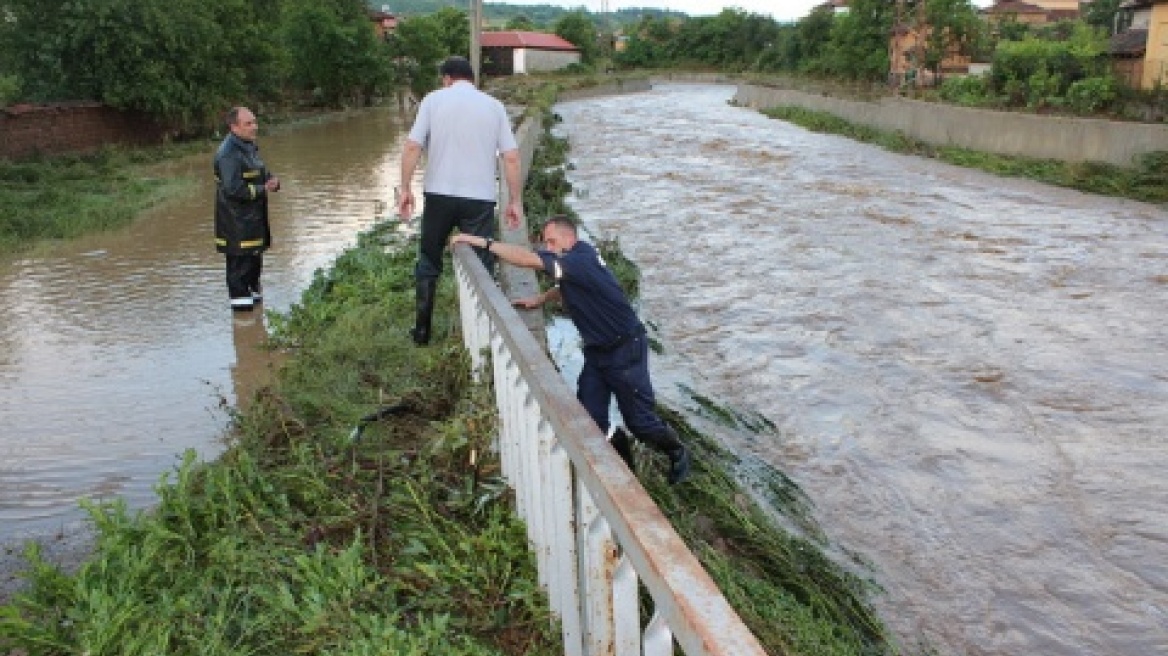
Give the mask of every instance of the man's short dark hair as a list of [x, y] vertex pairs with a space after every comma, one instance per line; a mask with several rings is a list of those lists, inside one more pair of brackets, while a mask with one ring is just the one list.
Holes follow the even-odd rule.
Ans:
[[474, 82], [474, 72], [470, 62], [466, 58], [459, 56], [451, 56], [446, 59], [440, 67], [439, 72], [441, 76], [448, 76], [456, 80], [465, 80]]
[[236, 125], [239, 120], [239, 114], [244, 108], [241, 106], [234, 106], [226, 112], [224, 119], [227, 126], [230, 127]]
[[576, 222], [567, 216], [562, 214], [560, 215], [555, 215], [547, 219], [541, 227], [541, 235], [548, 226], [553, 225], [562, 228], [568, 228], [574, 235], [578, 233]]

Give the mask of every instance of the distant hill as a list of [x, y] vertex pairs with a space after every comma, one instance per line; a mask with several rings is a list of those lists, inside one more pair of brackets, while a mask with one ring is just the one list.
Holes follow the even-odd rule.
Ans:
[[[513, 5], [502, 3], [483, 2], [484, 23], [489, 27], [501, 27], [515, 17], [525, 16], [538, 26], [549, 28], [565, 14], [580, 10], [551, 5]], [[368, 6], [402, 16], [416, 15], [432, 13], [447, 6], [465, 10], [469, 9], [467, 0], [368, 0]], [[654, 8], [628, 8], [610, 12], [603, 17], [586, 9], [583, 10], [599, 24], [608, 23], [619, 25], [637, 24], [644, 15], [680, 17], [686, 17], [685, 13]]]

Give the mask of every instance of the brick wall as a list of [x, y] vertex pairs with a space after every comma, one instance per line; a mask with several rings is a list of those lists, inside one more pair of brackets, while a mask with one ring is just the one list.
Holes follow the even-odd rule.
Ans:
[[56, 155], [94, 152], [107, 145], [144, 145], [161, 143], [167, 133], [162, 127], [135, 113], [125, 112], [96, 103], [69, 103], [48, 105], [15, 105], [0, 109], [0, 159], [19, 159], [39, 155]]

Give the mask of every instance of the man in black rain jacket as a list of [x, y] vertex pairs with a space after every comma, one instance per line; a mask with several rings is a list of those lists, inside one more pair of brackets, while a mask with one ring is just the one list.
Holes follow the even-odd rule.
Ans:
[[226, 114], [226, 122], [230, 132], [219, 147], [214, 159], [214, 170], [217, 186], [215, 210], [216, 250], [226, 256], [226, 279], [232, 310], [241, 311], [251, 310], [262, 298], [260, 279], [262, 271], [262, 253], [272, 244], [268, 214], [268, 195], [280, 190], [280, 180], [265, 167], [255, 141], [259, 126], [253, 113], [245, 107], [234, 107]]

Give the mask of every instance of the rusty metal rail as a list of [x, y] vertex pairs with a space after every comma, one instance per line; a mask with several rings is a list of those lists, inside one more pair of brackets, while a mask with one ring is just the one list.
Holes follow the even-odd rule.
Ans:
[[[720, 592], [711, 578], [584, 410], [535, 338], [467, 245], [453, 249], [463, 334], [476, 376], [492, 375], [500, 423], [498, 446], [505, 478], [515, 491], [519, 513], [526, 523], [529, 541], [537, 556], [540, 581], [561, 624], [565, 656], [663, 656], [674, 653], [674, 640], [688, 656], [760, 656], [766, 653]], [[653, 600], [653, 615], [642, 625], [637, 594], [642, 584]]]

